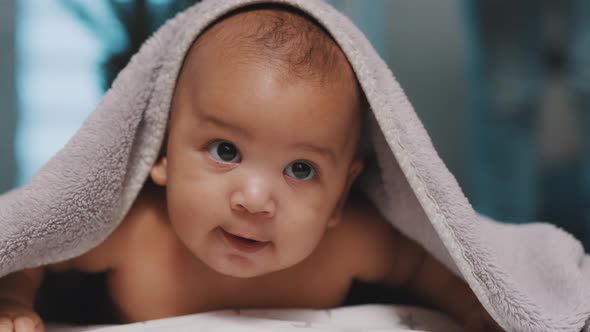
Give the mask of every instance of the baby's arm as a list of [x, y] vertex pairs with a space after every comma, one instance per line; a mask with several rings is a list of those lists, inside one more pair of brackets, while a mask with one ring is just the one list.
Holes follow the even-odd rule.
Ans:
[[91, 273], [115, 270], [127, 251], [124, 245], [129, 242], [126, 238], [128, 231], [126, 225], [121, 225], [103, 242], [83, 255], [72, 259], [37, 268], [19, 271], [0, 278], [0, 332], [33, 332], [44, 331], [44, 325], [40, 317], [34, 310], [33, 305], [35, 296], [42, 282], [45, 271], [51, 271], [58, 272], [72, 270]]
[[0, 279], [0, 332], [30, 332], [44, 331], [43, 324], [40, 317], [34, 312], [33, 305], [35, 295], [42, 282], [44, 268], [35, 268], [12, 273]]
[[[383, 281], [395, 287], [405, 287], [413, 294], [436, 308], [449, 314], [462, 323], [468, 331], [502, 331], [483, 307], [465, 281], [455, 275], [451, 271], [423, 249], [412, 242], [408, 250], [417, 250], [420, 257], [416, 262], [411, 262], [407, 264], [415, 264], [411, 273], [403, 275], [398, 274], [393, 267], [387, 276]], [[401, 263], [406, 257], [397, 257], [395, 261]], [[406, 237], [404, 241], [411, 242]]]
[[350, 227], [358, 228], [352, 232], [356, 240], [351, 242], [356, 248], [357, 262], [361, 262], [356, 277], [361, 280], [385, 284], [392, 287], [405, 289], [422, 301], [450, 315], [459, 321], [464, 323], [468, 331], [502, 331], [485, 310], [467, 284], [460, 278], [456, 276], [445, 266], [438, 261], [415, 242], [400, 233], [392, 227], [388, 223], [368, 202], [354, 206], [348, 213], [353, 220]]

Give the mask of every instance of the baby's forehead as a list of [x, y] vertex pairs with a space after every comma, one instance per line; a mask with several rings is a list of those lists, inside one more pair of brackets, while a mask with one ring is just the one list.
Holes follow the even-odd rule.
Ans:
[[239, 78], [236, 73], [240, 70], [251, 73], [258, 70], [265, 73], [272, 72], [277, 81], [286, 88], [290, 88], [294, 85], [304, 85], [308, 87], [309, 94], [314, 95], [337, 91], [338, 99], [358, 110], [363, 108], [363, 94], [358, 85], [355, 75], [344, 54], [337, 44], [321, 25], [305, 14], [295, 9], [274, 5], [248, 7], [238, 12], [231, 13], [216, 21], [206, 29], [193, 45], [183, 67], [179, 84], [184, 86], [183, 91], [191, 91], [190, 95], [211, 95], [212, 89], [228, 98], [233, 92], [228, 90], [233, 84], [227, 83]]

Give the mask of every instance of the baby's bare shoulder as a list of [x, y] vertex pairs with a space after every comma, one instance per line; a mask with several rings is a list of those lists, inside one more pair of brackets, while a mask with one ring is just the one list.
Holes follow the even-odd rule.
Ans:
[[375, 281], [386, 272], [382, 269], [381, 262], [387, 260], [387, 256], [391, 255], [396, 246], [394, 244], [396, 235], [394, 230], [388, 223], [378, 212], [371, 203], [365, 200], [356, 200], [348, 203], [343, 212], [341, 223], [336, 227], [337, 231], [338, 247], [345, 251], [351, 263], [355, 278], [365, 281]]
[[128, 213], [121, 222], [102, 242], [92, 249], [82, 255], [66, 261], [52, 264], [46, 267], [50, 270], [56, 271], [75, 270], [86, 272], [102, 272], [115, 269], [136, 253], [137, 239], [141, 237], [141, 233], [146, 231], [145, 228], [149, 223], [146, 219], [154, 218], [153, 206], [150, 205], [145, 198], [140, 195]]
[[348, 254], [355, 263], [356, 278], [369, 282], [380, 282], [385, 281], [389, 283], [398, 279], [402, 280], [409, 271], [414, 269], [421, 259], [422, 251], [419, 245], [402, 234], [385, 219], [368, 200], [352, 201], [345, 209], [341, 226], [341, 245], [346, 248]]

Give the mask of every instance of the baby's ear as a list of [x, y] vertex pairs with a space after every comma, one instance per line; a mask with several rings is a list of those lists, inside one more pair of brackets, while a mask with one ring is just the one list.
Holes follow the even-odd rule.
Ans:
[[346, 192], [348, 193], [352, 185], [356, 179], [361, 173], [364, 167], [364, 162], [360, 159], [354, 159], [351, 163], [348, 174]]
[[161, 157], [152, 167], [150, 171], [150, 176], [154, 183], [160, 186], [165, 186], [167, 183], [167, 158], [165, 157]]

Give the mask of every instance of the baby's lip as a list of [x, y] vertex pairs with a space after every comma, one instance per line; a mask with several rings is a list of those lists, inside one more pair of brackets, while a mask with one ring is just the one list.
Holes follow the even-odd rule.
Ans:
[[242, 237], [226, 231], [220, 227], [220, 233], [222, 237], [225, 241], [227, 245], [239, 251], [246, 253], [253, 253], [261, 250], [271, 243], [270, 241], [262, 241], [252, 240], [248, 238]]
[[231, 232], [222, 227], [220, 227], [223, 231], [231, 235], [249, 240], [251, 240], [261, 242], [269, 242], [271, 241], [261, 239], [256, 236], [245, 235], [241, 235], [244, 233], [235, 232]]

